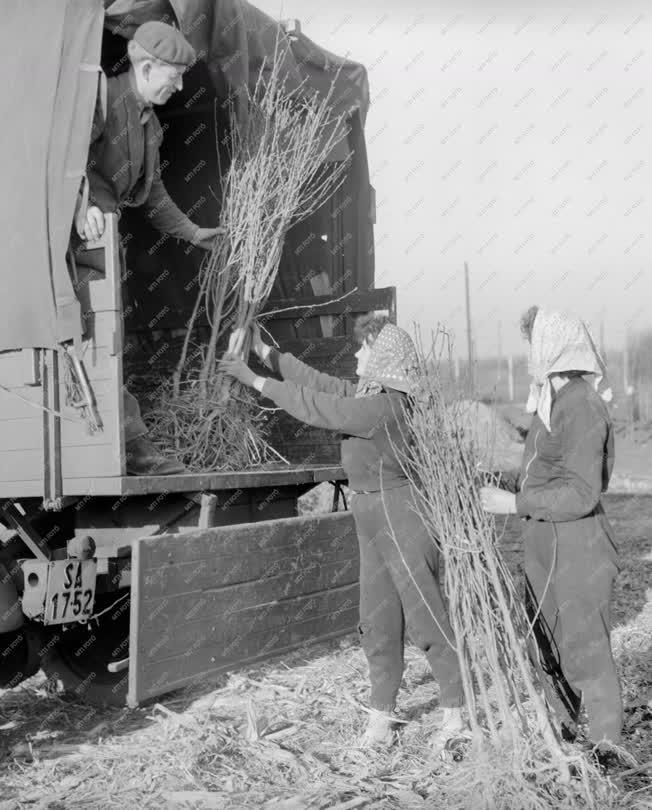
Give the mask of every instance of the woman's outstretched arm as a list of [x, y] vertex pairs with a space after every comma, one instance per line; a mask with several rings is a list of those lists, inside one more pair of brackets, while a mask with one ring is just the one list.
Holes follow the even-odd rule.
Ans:
[[269, 351], [264, 361], [266, 366], [281, 375], [283, 379], [294, 383], [323, 393], [332, 394], [343, 397], [355, 396], [356, 383], [349, 380], [342, 379], [316, 370], [290, 353], [282, 353], [272, 347], [267, 347]]

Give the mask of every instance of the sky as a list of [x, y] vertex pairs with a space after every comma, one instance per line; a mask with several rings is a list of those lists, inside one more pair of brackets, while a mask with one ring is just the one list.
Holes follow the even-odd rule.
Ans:
[[363, 63], [368, 69], [372, 103], [365, 126], [371, 177], [377, 194], [376, 287], [396, 285], [399, 324], [409, 329], [415, 323], [427, 331], [441, 322], [454, 331], [459, 354], [465, 354], [464, 261], [469, 266], [473, 335], [478, 356], [524, 352], [518, 326], [519, 315], [532, 304], [574, 310], [590, 321], [597, 334], [603, 326], [607, 348], [622, 348], [626, 331], [652, 328], [652, 288], [650, 223], [652, 187], [652, 7], [636, 0], [567, 3], [493, 2], [357, 1], [273, 0], [259, 0], [254, 4], [275, 18], [299, 18], [305, 34], [328, 50]]

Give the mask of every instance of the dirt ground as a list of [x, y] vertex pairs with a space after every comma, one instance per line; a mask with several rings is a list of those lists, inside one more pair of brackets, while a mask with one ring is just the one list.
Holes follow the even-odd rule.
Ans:
[[[305, 649], [278, 660], [240, 670], [195, 690], [174, 693], [139, 709], [98, 710], [52, 692], [41, 675], [13, 690], [0, 693], [0, 810], [82, 808], [260, 808], [278, 810], [445, 807], [438, 798], [438, 781], [444, 769], [456, 766], [428, 758], [427, 735], [437, 703], [437, 688], [419, 651], [409, 647], [399, 709], [407, 723], [396, 747], [385, 756], [362, 756], [349, 749], [365, 720], [366, 665], [355, 636]], [[618, 535], [623, 568], [615, 588], [613, 644], [622, 681], [626, 711], [625, 746], [640, 763], [652, 761], [652, 497], [613, 496], [604, 503]], [[652, 808], [652, 776], [638, 773], [615, 782], [621, 790], [619, 808]]]

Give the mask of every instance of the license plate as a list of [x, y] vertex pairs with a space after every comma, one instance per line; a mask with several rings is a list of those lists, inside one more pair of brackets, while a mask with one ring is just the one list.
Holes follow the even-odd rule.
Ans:
[[96, 579], [96, 560], [75, 560], [67, 559], [50, 562], [45, 607], [44, 624], [56, 624], [77, 621], [87, 618], [92, 614], [94, 603]]

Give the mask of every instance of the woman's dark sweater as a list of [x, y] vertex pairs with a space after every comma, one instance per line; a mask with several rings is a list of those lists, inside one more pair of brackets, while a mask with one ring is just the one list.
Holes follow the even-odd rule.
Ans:
[[262, 393], [295, 418], [312, 426], [334, 430], [345, 434], [341, 446], [341, 462], [352, 489], [360, 491], [377, 491], [381, 489], [391, 489], [405, 485], [407, 481], [399, 459], [407, 448], [407, 428], [404, 409], [407, 402], [407, 395], [400, 392], [382, 393], [365, 397], [355, 397], [356, 384], [315, 370], [288, 353], [280, 353], [273, 348], [267, 360], [268, 366], [284, 377], [282, 382], [267, 378]]
[[518, 514], [542, 521], [574, 521], [589, 515], [598, 506], [602, 492], [606, 491], [614, 462], [614, 439], [611, 421], [606, 405], [589, 384], [580, 377], [574, 377], [554, 394], [551, 416], [551, 432], [547, 431], [538, 415], [534, 416], [526, 441], [516, 501]]

